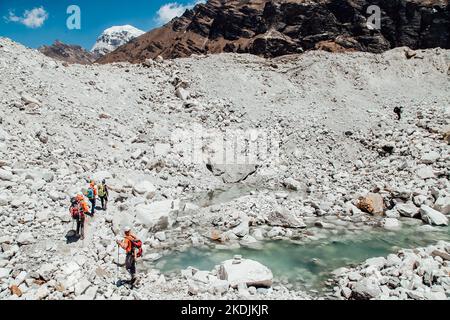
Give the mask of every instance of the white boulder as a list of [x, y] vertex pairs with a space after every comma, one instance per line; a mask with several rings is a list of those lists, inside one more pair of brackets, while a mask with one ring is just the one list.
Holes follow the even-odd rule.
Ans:
[[9, 171], [2, 169], [0, 169], [0, 180], [9, 181], [13, 180], [13, 174]]
[[190, 93], [188, 91], [181, 87], [180, 87], [176, 89], [176, 96], [180, 99], [184, 101], [188, 99], [190, 97]]
[[153, 197], [156, 193], [156, 187], [150, 182], [146, 180], [143, 180], [134, 185], [133, 189], [135, 193], [142, 195], [146, 194], [147, 196], [147, 198], [149, 198]]
[[436, 225], [440, 226], [444, 225], [448, 225], [448, 218], [444, 215], [438, 211], [431, 208], [431, 207], [425, 205], [421, 205], [420, 212], [422, 220], [427, 223], [432, 225]]
[[11, 198], [7, 193], [3, 192], [1, 193], [0, 194], [0, 206], [6, 206], [11, 200]]
[[369, 278], [364, 278], [357, 282], [355, 284], [352, 289], [352, 295], [356, 297], [358, 299], [368, 299], [375, 298], [381, 294], [382, 292], [380, 288], [377, 280], [371, 277], [367, 277]]
[[155, 232], [163, 230], [169, 227], [173, 222], [170, 215], [173, 211], [179, 210], [179, 200], [166, 200], [162, 201], [154, 202], [148, 205], [144, 204], [140, 204], [135, 207], [135, 221], [138, 223]]
[[91, 285], [91, 282], [85, 278], [82, 278], [75, 286], [75, 295], [80, 296], [78, 295], [82, 295]]
[[440, 154], [438, 152], [434, 151], [431, 151], [424, 154], [421, 159], [421, 162], [427, 164], [431, 164], [435, 162], [440, 158]]
[[241, 284], [246, 284], [247, 286], [264, 287], [271, 287], [273, 280], [273, 275], [270, 269], [258, 262], [253, 260], [245, 259], [232, 259], [223, 262], [220, 266], [219, 271], [219, 278], [222, 280], [227, 280], [230, 284], [231, 287], [236, 288]]
[[427, 179], [436, 177], [435, 176], [432, 167], [428, 166], [421, 166], [416, 172], [417, 176], [422, 179]]
[[242, 216], [241, 219], [241, 223], [237, 226], [231, 230], [235, 235], [239, 237], [243, 237], [247, 235], [249, 232], [249, 218], [246, 216]]
[[288, 228], [305, 228], [306, 224], [300, 219], [299, 219], [292, 213], [287, 209], [282, 207], [277, 207], [274, 211], [270, 212], [267, 218], [269, 226], [276, 226]]
[[27, 245], [32, 243], [35, 242], [35, 239], [32, 233], [30, 232], [24, 232], [20, 234], [19, 234], [17, 238], [17, 241], [19, 245]]
[[5, 268], [0, 268], [0, 280], [7, 279], [9, 276], [11, 272], [11, 269]]
[[401, 216], [412, 218], [420, 216], [419, 215], [419, 208], [417, 208], [414, 204], [410, 203], [404, 203], [400, 204], [396, 204], [395, 208]]
[[288, 177], [290, 178], [285, 179], [283, 183], [285, 187], [291, 190], [298, 191], [302, 189], [302, 184], [298, 181], [292, 178], [293, 177]]
[[434, 204], [433, 208], [441, 213], [446, 215], [450, 214], [450, 195], [446, 194], [447, 195], [443, 195], [439, 196]]

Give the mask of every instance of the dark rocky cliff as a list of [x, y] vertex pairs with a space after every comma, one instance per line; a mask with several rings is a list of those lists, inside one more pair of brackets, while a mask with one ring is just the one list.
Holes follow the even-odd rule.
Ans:
[[[301, 52], [305, 50], [322, 49], [332, 51], [365, 51], [377, 53], [399, 46], [407, 46], [413, 49], [437, 47], [450, 48], [450, 8], [448, 0], [319, 0], [312, 1], [296, 0], [280, 0], [276, 1], [254, 0], [228, 1], [211, 0], [204, 4], [200, 4], [161, 28], [150, 31], [128, 44], [101, 58], [98, 62], [103, 63], [119, 61], [141, 62], [148, 58], [154, 58], [160, 55], [166, 58], [184, 57], [195, 54], [228, 52], [249, 53], [270, 57]], [[370, 5], [378, 5], [381, 10], [381, 30], [375, 30], [367, 27], [367, 20], [371, 14], [366, 11]]]
[[38, 50], [45, 55], [55, 59], [63, 61], [68, 63], [85, 64], [90, 64], [94, 62], [99, 56], [87, 51], [80, 46], [76, 45], [71, 45], [65, 44], [57, 40], [50, 46], [41, 46]]

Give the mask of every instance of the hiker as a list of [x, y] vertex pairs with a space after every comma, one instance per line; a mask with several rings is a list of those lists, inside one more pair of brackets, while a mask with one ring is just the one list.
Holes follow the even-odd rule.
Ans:
[[71, 205], [69, 210], [72, 217], [77, 222], [76, 233], [83, 241], [84, 238], [84, 232], [85, 212], [87, 204], [85, 203], [84, 202], [85, 206], [83, 208], [82, 201], [84, 200], [82, 195], [79, 195], [71, 199]]
[[397, 120], [399, 121], [401, 119], [402, 107], [395, 107], [394, 109], [394, 113], [397, 114], [398, 119]]
[[87, 191], [87, 197], [89, 200], [91, 204], [91, 216], [94, 216], [95, 211], [96, 199], [97, 193], [97, 189], [95, 183], [96, 182], [92, 180], [90, 183], [90, 185]]
[[136, 280], [136, 259], [142, 255], [142, 243], [136, 236], [131, 233], [131, 228], [127, 227], [124, 229], [125, 236], [123, 241], [117, 240], [116, 241], [119, 246], [126, 251], [126, 257], [125, 264], [127, 271], [131, 274], [131, 279], [129, 282], [132, 286]]
[[109, 194], [108, 187], [107, 187], [105, 179], [103, 179], [101, 184], [98, 187], [98, 195], [101, 201], [102, 210], [106, 210], [107, 208], [108, 196]]

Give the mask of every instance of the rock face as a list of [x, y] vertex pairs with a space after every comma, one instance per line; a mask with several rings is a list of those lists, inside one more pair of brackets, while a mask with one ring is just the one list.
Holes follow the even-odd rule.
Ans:
[[[155, 58], [160, 55], [166, 58], [186, 57], [195, 54], [217, 53], [224, 52], [250, 53], [268, 57], [273, 57], [302, 52], [303, 50], [320, 49], [331, 51], [365, 51], [379, 53], [398, 46], [407, 46], [414, 49], [435, 47], [450, 48], [450, 14], [448, 2], [439, 0], [429, 1], [405, 0], [378, 0], [374, 1], [328, 0], [321, 1], [277, 0], [224, 1], [211, 0], [206, 3], [197, 5], [163, 27], [150, 31], [132, 43], [122, 46], [118, 50], [99, 59], [100, 63], [106, 63], [120, 61], [143, 62], [148, 58]], [[378, 5], [381, 9], [381, 30], [374, 30], [366, 24], [371, 14], [366, 12], [370, 5]]]
[[146, 32], [129, 25], [125, 25], [123, 26], [116, 26], [106, 29], [98, 38], [96, 42], [91, 51], [96, 57], [102, 56], [113, 51], [119, 47], [130, 42], [132, 40], [140, 36]]
[[272, 285], [273, 277], [272, 271], [260, 263], [256, 261], [247, 259], [232, 259], [226, 261], [221, 264], [219, 271], [219, 276], [221, 280], [227, 280], [230, 284], [231, 287], [236, 288], [241, 284], [246, 284], [247, 286], [264, 287], [269, 287]]
[[76, 45], [71, 45], [65, 44], [60, 41], [56, 40], [51, 46], [43, 46], [38, 49], [40, 52], [49, 57], [69, 63], [84, 64], [91, 64], [99, 57], [95, 54], [87, 51], [80, 46]]

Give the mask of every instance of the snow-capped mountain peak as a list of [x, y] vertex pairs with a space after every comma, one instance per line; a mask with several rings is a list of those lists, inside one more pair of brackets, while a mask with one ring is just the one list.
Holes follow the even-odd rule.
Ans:
[[108, 53], [113, 51], [119, 47], [127, 43], [133, 39], [145, 33], [145, 32], [134, 27], [130, 25], [125, 25], [123, 26], [114, 26], [104, 30], [102, 34], [97, 38], [96, 44], [92, 48], [91, 52], [99, 56], [102, 56]]

